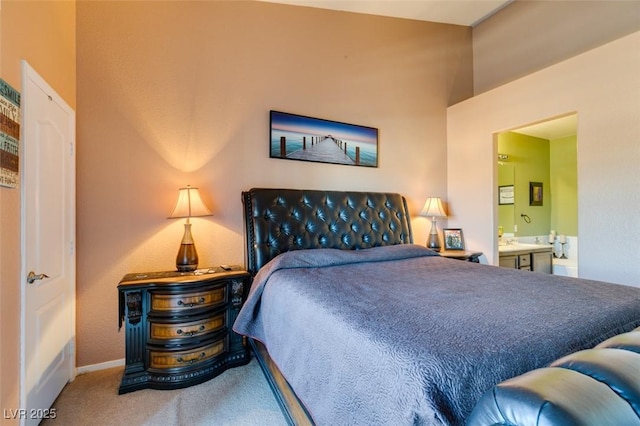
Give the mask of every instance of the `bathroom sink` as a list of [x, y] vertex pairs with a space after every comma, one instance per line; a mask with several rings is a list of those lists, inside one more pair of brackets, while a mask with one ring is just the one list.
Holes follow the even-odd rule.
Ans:
[[542, 244], [534, 244], [517, 243], [513, 244], [499, 245], [499, 253], [505, 253], [525, 251], [542, 251], [551, 250], [551, 246]]

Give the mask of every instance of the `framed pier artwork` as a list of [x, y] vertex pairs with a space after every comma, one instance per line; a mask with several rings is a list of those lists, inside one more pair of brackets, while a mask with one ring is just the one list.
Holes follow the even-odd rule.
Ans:
[[275, 158], [369, 167], [378, 167], [378, 129], [369, 127], [281, 112], [271, 110], [270, 115], [270, 157]]

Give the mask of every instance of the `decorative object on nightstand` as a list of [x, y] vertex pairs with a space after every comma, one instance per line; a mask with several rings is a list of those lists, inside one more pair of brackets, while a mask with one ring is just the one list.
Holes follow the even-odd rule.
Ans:
[[436, 224], [436, 218], [443, 217], [447, 217], [440, 198], [438, 197], [429, 197], [426, 202], [420, 214], [422, 216], [431, 217], [432, 224], [431, 229], [427, 243], [427, 247], [435, 251], [439, 251], [441, 247]]
[[231, 330], [232, 326], [248, 294], [250, 283], [250, 274], [241, 267], [224, 265], [216, 268], [200, 269], [193, 272], [154, 272], [126, 274], [119, 284], [119, 327], [125, 326], [125, 369], [119, 389], [120, 394], [146, 388], [161, 389], [176, 389], [198, 384], [217, 376], [228, 368], [248, 363], [250, 359], [249, 349], [244, 338]]
[[187, 272], [196, 270], [198, 265], [198, 256], [192, 236], [190, 218], [192, 217], [211, 216], [212, 214], [201, 199], [198, 188], [193, 188], [189, 186], [180, 188], [176, 204], [168, 218], [186, 218], [185, 227], [182, 241], [176, 259], [176, 266], [178, 271]]
[[464, 239], [462, 229], [458, 228], [451, 228], [447, 229], [443, 229], [444, 245], [445, 250], [465, 250]]

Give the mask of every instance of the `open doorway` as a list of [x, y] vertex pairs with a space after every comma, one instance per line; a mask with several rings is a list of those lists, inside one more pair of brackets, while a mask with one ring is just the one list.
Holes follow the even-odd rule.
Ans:
[[578, 201], [577, 180], [577, 113], [569, 114], [515, 128], [497, 135], [496, 139], [498, 156], [496, 164], [500, 195], [498, 206], [498, 228], [495, 233], [502, 236], [501, 241], [529, 244], [549, 244], [553, 247], [554, 259], [553, 272], [559, 274], [577, 276]]

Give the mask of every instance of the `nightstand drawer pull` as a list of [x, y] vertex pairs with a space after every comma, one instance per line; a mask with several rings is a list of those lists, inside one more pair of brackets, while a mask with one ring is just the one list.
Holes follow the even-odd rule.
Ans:
[[177, 301], [178, 305], [182, 306], [191, 307], [203, 304], [207, 301], [206, 300], [204, 297], [200, 297], [197, 301], [197, 302], [186, 303], [181, 300]]
[[176, 361], [180, 363], [187, 364], [192, 364], [199, 361], [205, 357], [207, 353], [203, 352], [202, 351], [198, 357], [187, 360], [186, 360], [181, 357], [177, 358]]
[[185, 332], [181, 329], [179, 329], [175, 332], [179, 335], [190, 336], [192, 336], [196, 334], [205, 330], [205, 326], [203, 325], [202, 325], [195, 330], [193, 330]]

